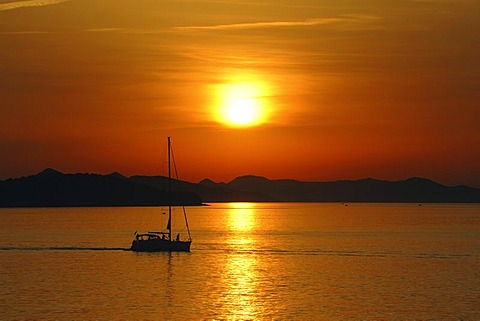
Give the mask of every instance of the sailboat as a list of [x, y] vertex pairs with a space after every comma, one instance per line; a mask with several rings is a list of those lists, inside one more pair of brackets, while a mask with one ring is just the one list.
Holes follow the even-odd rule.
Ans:
[[135, 238], [132, 243], [131, 250], [137, 252], [189, 252], [192, 241], [190, 234], [186, 213], [184, 209], [185, 224], [188, 234], [188, 239], [184, 240], [180, 240], [180, 232], [173, 240], [172, 235], [172, 186], [171, 167], [172, 151], [170, 137], [166, 140], [168, 141], [168, 222], [166, 227], [166, 231], [149, 231], [146, 233], [139, 233], [135, 232]]

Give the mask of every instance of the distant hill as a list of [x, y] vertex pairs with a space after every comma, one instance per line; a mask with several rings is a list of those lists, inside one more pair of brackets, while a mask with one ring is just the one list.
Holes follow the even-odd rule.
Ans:
[[[200, 205], [204, 202], [229, 202], [233, 201], [266, 202], [407, 202], [424, 203], [428, 202], [445, 203], [480, 203], [480, 189], [463, 186], [445, 186], [423, 178], [412, 178], [400, 181], [385, 181], [373, 179], [349, 180], [326, 182], [305, 182], [288, 179], [272, 180], [262, 177], [249, 175], [238, 177], [228, 183], [216, 183], [209, 179], [205, 179], [198, 183], [173, 180], [172, 185], [172, 200], [175, 205]], [[39, 207], [82, 206], [145, 206], [166, 205], [168, 200], [168, 178], [161, 176], [133, 176], [128, 178], [116, 172], [108, 175], [88, 174], [67, 174], [48, 168], [35, 175], [0, 181], [0, 207]]]
[[[270, 198], [262, 193], [254, 191], [235, 189], [223, 183], [214, 183], [213, 181], [206, 179], [199, 183], [193, 183], [182, 181], [174, 181], [172, 184], [172, 189], [193, 193], [197, 195], [205, 202], [235, 202], [244, 201], [257, 202], [274, 201], [275, 199]], [[168, 178], [161, 176], [133, 176], [129, 179], [135, 183], [153, 187], [160, 190], [168, 190]]]
[[[463, 186], [445, 186], [423, 178], [411, 178], [400, 181], [384, 181], [369, 178], [351, 181], [347, 180], [328, 182], [303, 182], [289, 179], [273, 180], [256, 176], [241, 176], [226, 184], [221, 183], [217, 185], [236, 190], [262, 194], [267, 199], [275, 201], [296, 202], [416, 202], [463, 203], [475, 203], [480, 202], [480, 189]], [[210, 187], [216, 186], [209, 182]]]
[[[144, 206], [163, 205], [167, 204], [168, 193], [146, 185], [136, 183], [118, 173], [108, 175], [86, 174], [65, 174], [49, 168], [36, 175], [14, 179], [8, 179], [0, 182], [0, 207], [46, 207], [91, 206]], [[177, 193], [172, 194], [172, 200], [174, 204], [195, 205], [201, 205], [201, 199], [195, 194], [186, 192], [182, 193]]]

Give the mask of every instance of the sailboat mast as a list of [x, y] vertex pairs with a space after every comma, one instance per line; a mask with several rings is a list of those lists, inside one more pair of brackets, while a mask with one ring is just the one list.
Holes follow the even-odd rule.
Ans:
[[168, 225], [169, 233], [169, 240], [172, 240], [171, 218], [171, 205], [172, 201], [171, 188], [171, 146], [170, 137], [168, 137], [168, 213], [168, 217], [169, 227]]

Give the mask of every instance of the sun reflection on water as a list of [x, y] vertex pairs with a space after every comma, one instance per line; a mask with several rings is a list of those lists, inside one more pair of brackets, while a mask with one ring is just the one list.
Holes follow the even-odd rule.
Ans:
[[254, 232], [256, 225], [255, 213], [256, 214], [255, 204], [249, 203], [230, 203], [227, 212], [227, 220], [228, 228], [233, 232], [230, 236], [229, 242], [232, 252], [227, 255], [221, 282], [224, 288], [223, 290], [224, 294], [221, 299], [221, 304], [222, 318], [231, 319], [249, 320], [257, 318], [261, 316], [259, 296], [259, 280], [261, 277], [258, 273], [258, 264], [256, 254], [249, 252], [256, 248], [256, 239], [253, 232]]
[[224, 275], [225, 289], [225, 296], [222, 298], [223, 302], [223, 310], [226, 318], [232, 317], [235, 319], [251, 319], [259, 315], [258, 305], [258, 288], [257, 290], [258, 276], [255, 269], [256, 265], [256, 257], [248, 254], [243, 254], [239, 255], [232, 255], [228, 257]]
[[227, 213], [228, 217], [228, 223], [230, 229], [235, 231], [246, 232], [250, 231], [254, 228], [255, 224], [255, 203], [229, 203], [229, 208]]

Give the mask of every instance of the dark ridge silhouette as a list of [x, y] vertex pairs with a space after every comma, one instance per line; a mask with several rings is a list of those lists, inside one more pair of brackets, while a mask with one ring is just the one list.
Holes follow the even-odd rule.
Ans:
[[[207, 178], [196, 184], [179, 180], [172, 180], [172, 201], [174, 205], [200, 205], [204, 202], [232, 202], [236, 201], [257, 202], [392, 202], [415, 203], [480, 203], [480, 189], [463, 186], [445, 186], [427, 179], [415, 177], [399, 181], [386, 181], [369, 178], [357, 180], [347, 180], [328, 182], [305, 182], [288, 179], [270, 180], [264, 177], [248, 175], [236, 178], [228, 183], [217, 183]], [[147, 206], [166, 205], [168, 200], [168, 178], [161, 176], [133, 176], [128, 178], [116, 172], [107, 175], [89, 174], [64, 174], [49, 167], [36, 175], [0, 181], [0, 207], [120, 206]]]
[[218, 183], [216, 183], [210, 179], [204, 179], [198, 183], [199, 185], [211, 187], [217, 187]]
[[56, 177], [63, 175], [60, 171], [50, 168], [47, 168], [37, 174], [36, 176], [39, 177], [53, 177], [58, 176]]
[[121, 174], [117, 172], [114, 172], [108, 175], [108, 176], [117, 178], [122, 179], [128, 180], [128, 178]]
[[237, 178], [226, 184], [227, 187], [238, 190], [260, 193], [273, 200], [278, 201], [295, 202], [299, 201], [310, 202], [408, 202], [471, 203], [480, 202], [480, 189], [463, 186], [445, 186], [427, 179], [415, 177], [400, 181], [383, 181], [370, 178], [352, 181], [347, 180], [328, 182], [302, 182], [288, 179], [272, 180], [263, 177], [247, 175]]
[[[238, 190], [227, 186], [223, 183], [215, 183], [208, 179], [206, 179], [197, 184], [184, 181], [176, 180], [172, 183], [173, 189], [196, 194], [205, 202], [238, 202], [242, 201], [259, 202], [273, 201], [274, 200], [261, 193], [245, 190]], [[168, 187], [168, 178], [161, 176], [132, 176], [130, 180], [137, 183], [153, 187], [162, 190], [166, 190]]]
[[[122, 174], [115, 173], [108, 175], [86, 174], [63, 174], [50, 168], [36, 175], [14, 179], [0, 181], [0, 206], [5, 207], [59, 207], [82, 206], [143, 206], [166, 205], [168, 201], [168, 193], [149, 186], [135, 183], [126, 178]], [[187, 192], [183, 193], [172, 192], [172, 201], [173, 205], [201, 205], [201, 200], [197, 195]]]

